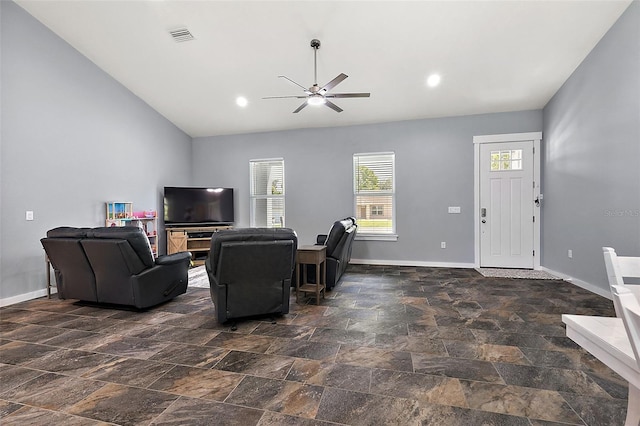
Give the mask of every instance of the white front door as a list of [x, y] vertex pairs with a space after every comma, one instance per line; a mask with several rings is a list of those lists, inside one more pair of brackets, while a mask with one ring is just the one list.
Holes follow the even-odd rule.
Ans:
[[480, 144], [479, 163], [480, 191], [479, 195], [480, 267], [534, 268], [534, 211], [535, 207], [534, 192], [534, 140], [525, 141], [486, 143]]

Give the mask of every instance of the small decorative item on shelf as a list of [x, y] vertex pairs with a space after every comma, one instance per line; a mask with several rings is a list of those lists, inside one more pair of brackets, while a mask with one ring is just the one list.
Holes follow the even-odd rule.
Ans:
[[133, 203], [127, 202], [108, 202], [106, 205], [106, 217], [105, 224], [107, 227], [138, 226], [143, 230], [149, 239], [155, 257], [157, 254], [157, 248], [158, 244], [157, 231], [157, 214], [156, 210], [151, 210], [133, 211]]
[[127, 219], [133, 217], [133, 203], [129, 202], [108, 202], [106, 205], [106, 220], [119, 219]]

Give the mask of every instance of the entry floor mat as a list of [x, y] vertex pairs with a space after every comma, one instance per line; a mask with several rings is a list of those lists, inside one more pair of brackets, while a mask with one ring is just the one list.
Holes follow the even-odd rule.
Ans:
[[538, 279], [554, 280], [561, 279], [545, 271], [538, 270], [520, 269], [498, 268], [474, 268], [485, 277], [508, 278]]

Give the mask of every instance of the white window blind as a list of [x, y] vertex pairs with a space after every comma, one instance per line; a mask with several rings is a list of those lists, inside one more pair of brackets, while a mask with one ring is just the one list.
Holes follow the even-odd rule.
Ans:
[[284, 159], [266, 159], [264, 160], [250, 160], [250, 222], [252, 227], [264, 227], [273, 228], [285, 226], [285, 204]]
[[353, 171], [355, 215], [358, 225], [358, 234], [381, 235], [388, 235], [395, 234], [395, 154], [391, 152], [384, 153], [367, 153], [353, 154]]

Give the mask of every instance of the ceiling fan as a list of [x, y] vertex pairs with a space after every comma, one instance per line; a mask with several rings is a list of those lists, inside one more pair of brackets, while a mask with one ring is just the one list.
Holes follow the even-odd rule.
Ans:
[[342, 112], [343, 110], [328, 99], [337, 98], [348, 98], [369, 97], [371, 93], [329, 93], [329, 91], [348, 77], [346, 74], [342, 73], [320, 88], [317, 82], [317, 51], [321, 45], [319, 39], [313, 39], [310, 44], [314, 51], [314, 83], [310, 88], [306, 88], [300, 84], [283, 75], [277, 77], [283, 78], [300, 87], [304, 90], [305, 95], [295, 96], [273, 96], [265, 97], [262, 99], [292, 98], [306, 99], [293, 113], [298, 113], [308, 105], [325, 105], [337, 112]]

